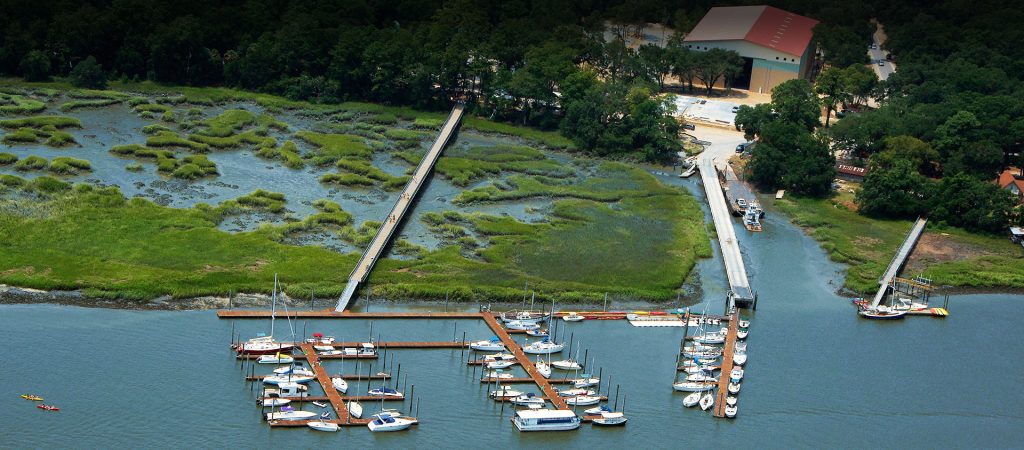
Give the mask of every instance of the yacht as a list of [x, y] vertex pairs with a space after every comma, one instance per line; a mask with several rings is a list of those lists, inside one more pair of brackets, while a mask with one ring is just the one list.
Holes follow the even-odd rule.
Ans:
[[495, 351], [499, 352], [505, 350], [505, 347], [501, 340], [496, 337], [489, 340], [483, 340], [470, 343], [469, 347], [473, 350], [482, 351]]
[[538, 328], [538, 329], [527, 330], [526, 333], [528, 336], [537, 337], [549, 337], [549, 333], [548, 333], [547, 329], [542, 329]]
[[490, 393], [489, 396], [496, 401], [509, 400], [513, 399], [522, 395], [525, 393], [512, 389], [507, 386], [500, 386], [498, 389]]
[[585, 320], [585, 317], [575, 312], [571, 312], [561, 318], [566, 322], [579, 322]]
[[696, 406], [699, 402], [702, 396], [702, 392], [693, 392], [686, 396], [683, 400], [683, 406], [687, 407], [691, 407]]
[[716, 386], [716, 383], [683, 381], [681, 382], [677, 382], [673, 384], [673, 389], [677, 391], [686, 392], [703, 392], [711, 390]]
[[342, 394], [346, 393], [349, 386], [346, 380], [344, 380], [340, 375], [331, 379], [333, 387]]
[[384, 386], [379, 387], [381, 388], [376, 388], [368, 390], [368, 395], [372, 396], [376, 396], [392, 398], [404, 398], [404, 394], [394, 389], [389, 388]]
[[543, 341], [535, 342], [523, 348], [523, 351], [528, 354], [548, 354], [561, 352], [564, 348], [564, 344], [551, 342], [550, 340], [544, 339]]
[[730, 382], [727, 389], [729, 394], [733, 394], [734, 395], [738, 394], [741, 388], [741, 383], [737, 382]]
[[578, 396], [568, 397], [564, 398], [565, 403], [571, 406], [586, 406], [598, 404], [602, 400], [601, 397], [595, 396], [585, 395], [583, 396]]
[[405, 418], [397, 418], [385, 413], [382, 413], [374, 415], [374, 420], [367, 425], [371, 432], [388, 432], [405, 430], [411, 426], [414, 422], [414, 420]]
[[314, 412], [296, 410], [288, 406], [284, 406], [279, 411], [268, 413], [266, 415], [266, 420], [270, 421], [275, 420], [289, 421], [300, 420], [308, 420], [319, 415]]
[[485, 364], [486, 368], [491, 369], [502, 369], [507, 368], [515, 364], [515, 361], [507, 360], [502, 360], [498, 361], [490, 361]]
[[545, 378], [550, 378], [552, 371], [551, 366], [547, 363], [541, 360], [535, 361], [535, 367], [538, 372]]
[[622, 412], [603, 412], [600, 417], [592, 419], [592, 423], [595, 425], [604, 426], [614, 426], [623, 425], [626, 423], [627, 419]]
[[270, 376], [263, 378], [263, 383], [279, 385], [283, 383], [307, 383], [316, 378], [312, 375], [282, 374]]
[[259, 364], [290, 364], [295, 362], [294, 358], [289, 355], [281, 353], [277, 353], [272, 355], [260, 355], [256, 362]]
[[557, 369], [569, 371], [570, 370], [578, 370], [582, 369], [581, 364], [576, 361], [572, 359], [563, 360], [551, 362], [551, 366]]
[[557, 390], [556, 391], [560, 397], [586, 396], [595, 396], [596, 394], [594, 390], [583, 389], [579, 389]]
[[508, 401], [514, 404], [520, 406], [539, 405], [543, 405], [547, 402], [543, 398], [533, 393], [527, 393], [515, 397]]
[[496, 354], [485, 355], [483, 359], [485, 362], [502, 361], [515, 361], [516, 359], [515, 355], [508, 353], [498, 353]]
[[539, 410], [526, 410], [516, 411], [512, 420], [517, 429], [521, 431], [562, 431], [573, 430], [579, 428], [581, 422], [579, 418], [573, 411], [563, 410], [537, 409]]
[[315, 373], [310, 369], [303, 366], [296, 366], [283, 366], [275, 368], [273, 371], [274, 374], [283, 375], [290, 374], [294, 375], [315, 376]]
[[738, 352], [733, 354], [733, 360], [734, 364], [740, 366], [744, 365], [747, 359], [747, 354], [743, 352]]
[[599, 378], [590, 376], [590, 374], [584, 374], [579, 378], [571, 380], [575, 388], [583, 388], [593, 386], [599, 384], [600, 380]]
[[725, 414], [727, 418], [735, 418], [736, 415], [738, 411], [738, 405], [727, 405], [725, 409]]
[[263, 398], [261, 402], [259, 402], [261, 406], [265, 406], [274, 407], [287, 405], [292, 400], [278, 397], [266, 397], [268, 398]]
[[699, 403], [702, 410], [706, 411], [713, 406], [714, 402], [714, 394], [710, 392], [704, 394]]
[[532, 330], [536, 330], [541, 327], [535, 322], [524, 321], [518, 320], [513, 320], [505, 324], [505, 327], [510, 330], [521, 330], [525, 331]]
[[322, 419], [321, 420], [307, 423], [308, 427], [314, 430], [328, 432], [337, 432], [339, 429], [339, 425], [335, 423], [329, 423], [324, 421], [326, 420]]
[[358, 419], [362, 417], [363, 412], [363, 408], [361, 404], [357, 401], [349, 401], [346, 405], [347, 408], [351, 417]]
[[515, 377], [509, 373], [503, 373], [495, 370], [493, 371], [489, 371], [485, 373], [485, 378], [493, 380], [496, 379], [510, 379]]
[[732, 369], [729, 376], [731, 382], [738, 383], [742, 380], [744, 373], [743, 369], [741, 367], [737, 367]]

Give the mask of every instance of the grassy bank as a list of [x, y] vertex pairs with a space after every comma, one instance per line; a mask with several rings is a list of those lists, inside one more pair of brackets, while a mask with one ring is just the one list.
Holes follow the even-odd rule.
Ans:
[[[811, 199], [789, 196], [781, 200], [774, 200], [773, 204], [818, 241], [833, 260], [849, 265], [844, 287], [857, 292], [872, 292], [878, 288], [877, 282], [911, 227], [912, 221], [871, 219], [855, 212], [852, 193], [846, 192], [829, 199]], [[904, 275], [922, 275], [933, 280], [934, 285], [981, 288], [1024, 288], [1024, 249], [1001, 236], [971, 234], [959, 229], [940, 227], [936, 224], [930, 224], [904, 270]]]

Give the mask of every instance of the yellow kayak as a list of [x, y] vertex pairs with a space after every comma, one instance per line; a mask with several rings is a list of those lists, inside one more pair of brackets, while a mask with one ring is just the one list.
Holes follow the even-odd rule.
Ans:
[[26, 395], [21, 395], [21, 398], [32, 401], [43, 401], [43, 398], [35, 395], [24, 394]]

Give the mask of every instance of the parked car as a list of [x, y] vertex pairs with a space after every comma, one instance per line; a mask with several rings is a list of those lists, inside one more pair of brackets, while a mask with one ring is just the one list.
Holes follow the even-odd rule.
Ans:
[[695, 130], [695, 126], [693, 124], [689, 123], [685, 123], [684, 125], [683, 123], [683, 128], [687, 130]]
[[736, 153], [741, 153], [745, 151], [752, 143], [750, 142], [745, 142], [747, 143], [742, 143], [736, 146]]
[[733, 106], [731, 109], [732, 112], [735, 113], [738, 111], [739, 107], [740, 106]]
[[878, 62], [878, 66], [884, 66], [885, 64], [884, 65], [884, 60], [879, 60]]

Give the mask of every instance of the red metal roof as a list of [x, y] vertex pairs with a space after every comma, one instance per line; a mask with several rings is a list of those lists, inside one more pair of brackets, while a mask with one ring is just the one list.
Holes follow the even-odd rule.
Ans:
[[795, 56], [802, 56], [813, 36], [813, 27], [818, 24], [817, 20], [794, 14], [771, 6], [766, 6], [744, 39], [750, 42], [777, 50]]

